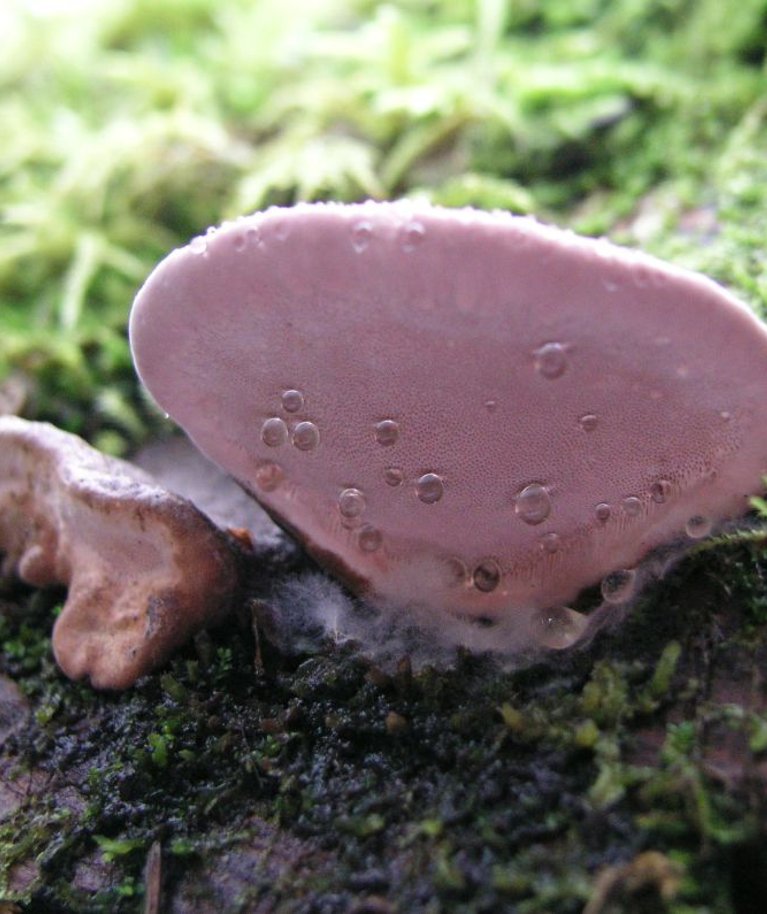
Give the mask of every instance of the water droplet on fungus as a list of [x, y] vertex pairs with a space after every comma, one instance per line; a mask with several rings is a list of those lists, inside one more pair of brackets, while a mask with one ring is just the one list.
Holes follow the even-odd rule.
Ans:
[[362, 492], [356, 488], [346, 488], [339, 494], [338, 501], [338, 505], [339, 511], [343, 517], [351, 519], [359, 517], [363, 512], [366, 506], [365, 498]]
[[404, 227], [403, 234], [402, 248], [404, 252], [411, 253], [417, 249], [423, 242], [425, 238], [425, 229], [421, 222], [413, 220]]
[[475, 588], [481, 592], [488, 593], [494, 591], [497, 587], [500, 581], [501, 573], [500, 569], [495, 561], [491, 559], [487, 559], [478, 564], [473, 571], [472, 579]]
[[541, 483], [531, 483], [523, 488], [515, 498], [515, 512], [524, 522], [533, 525], [541, 523], [549, 516], [551, 509], [551, 499], [546, 489]]
[[611, 573], [602, 580], [601, 587], [601, 592], [604, 600], [609, 603], [614, 604], [619, 604], [624, 603], [631, 598], [634, 592], [636, 583], [636, 571], [632, 569], [622, 569]]
[[360, 549], [365, 552], [373, 552], [378, 550], [382, 544], [382, 535], [380, 531], [371, 525], [366, 525], [359, 531], [358, 538], [358, 544]]
[[284, 421], [278, 417], [272, 417], [264, 421], [261, 431], [261, 437], [263, 442], [269, 447], [278, 447], [282, 445], [287, 441], [288, 435], [288, 428]]
[[595, 514], [598, 521], [604, 523], [611, 517], [611, 506], [606, 503], [598, 503], [595, 508]]
[[293, 430], [292, 441], [293, 445], [298, 449], [302, 451], [310, 451], [318, 446], [320, 439], [320, 435], [319, 430], [313, 422], [305, 421], [297, 424]]
[[560, 542], [560, 538], [558, 534], [554, 532], [550, 532], [541, 536], [539, 543], [541, 549], [548, 554], [554, 554], [559, 551]]
[[556, 650], [568, 649], [581, 638], [587, 627], [588, 620], [586, 616], [567, 607], [555, 607], [550, 609], [540, 610], [534, 614], [532, 621], [534, 626], [536, 639], [541, 646]]
[[444, 491], [444, 484], [442, 478], [438, 475], [434, 473], [426, 473], [419, 478], [416, 483], [416, 492], [420, 500], [427, 504], [434, 504], [442, 498]]
[[301, 410], [304, 405], [304, 396], [299, 390], [293, 389], [288, 389], [283, 392], [281, 399], [283, 408], [286, 412], [295, 413]]
[[533, 353], [535, 369], [544, 378], [551, 380], [561, 377], [567, 369], [568, 362], [566, 350], [563, 345], [557, 342], [551, 342], [540, 347]]
[[391, 446], [397, 443], [399, 435], [399, 426], [397, 422], [390, 419], [386, 419], [377, 423], [375, 427], [375, 436], [378, 443], [383, 446]]
[[355, 252], [362, 253], [368, 248], [373, 232], [372, 224], [366, 220], [361, 220], [352, 226], [351, 239], [352, 246]]
[[398, 467], [388, 467], [384, 469], [384, 479], [387, 485], [394, 487], [400, 486], [403, 482], [405, 478], [404, 471]]

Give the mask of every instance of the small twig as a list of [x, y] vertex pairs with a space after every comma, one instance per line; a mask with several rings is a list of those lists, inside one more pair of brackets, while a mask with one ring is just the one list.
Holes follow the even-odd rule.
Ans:
[[144, 914], [160, 914], [161, 908], [162, 868], [162, 849], [160, 841], [154, 841], [149, 850], [144, 870], [145, 884]]
[[271, 609], [267, 603], [260, 599], [252, 599], [250, 602], [251, 626], [255, 644], [254, 665], [255, 672], [259, 675], [265, 674], [265, 667], [262, 650], [262, 639], [261, 626], [269, 623], [272, 613]]

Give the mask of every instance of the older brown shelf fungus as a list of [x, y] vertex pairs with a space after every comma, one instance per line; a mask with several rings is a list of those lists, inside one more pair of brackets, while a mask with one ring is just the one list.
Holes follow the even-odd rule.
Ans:
[[53, 648], [57, 662], [67, 675], [76, 679], [86, 677], [98, 688], [124, 688], [162, 663], [183, 642], [199, 629], [224, 619], [238, 590], [240, 579], [239, 557], [225, 534], [213, 525], [192, 503], [157, 486], [148, 475], [124, 461], [105, 456], [75, 436], [48, 425], [0, 415], [0, 571], [5, 577], [14, 574], [33, 586], [67, 585], [67, 599], [53, 629]]

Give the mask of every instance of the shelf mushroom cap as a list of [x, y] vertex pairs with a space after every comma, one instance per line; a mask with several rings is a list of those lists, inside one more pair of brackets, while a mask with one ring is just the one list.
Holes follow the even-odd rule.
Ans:
[[767, 331], [747, 307], [707, 278], [626, 249], [506, 214], [436, 208], [417, 203], [311, 204], [269, 210], [229, 222], [170, 254], [152, 273], [134, 302], [130, 323], [131, 346], [140, 377], [160, 406], [183, 427], [200, 450], [234, 476], [320, 562], [373, 601], [486, 620], [527, 619], [571, 600], [584, 588], [634, 565], [661, 543], [703, 535], [722, 521], [744, 514], [767, 469]]

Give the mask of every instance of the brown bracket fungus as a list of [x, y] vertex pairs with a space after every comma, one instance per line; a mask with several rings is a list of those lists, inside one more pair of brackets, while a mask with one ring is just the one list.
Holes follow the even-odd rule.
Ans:
[[124, 688], [165, 660], [171, 652], [196, 631], [223, 618], [238, 587], [238, 559], [226, 536], [189, 502], [158, 487], [146, 474], [122, 461], [101, 454], [76, 437], [47, 424], [0, 416], [0, 571], [4, 577], [14, 574], [33, 586], [67, 585], [67, 599], [53, 629], [53, 650], [61, 669], [72, 678], [88, 677], [98, 688]]
[[404, 203], [279, 207], [226, 224], [169, 255], [154, 271], [135, 300], [130, 327], [135, 363], [148, 390], [205, 454], [227, 470], [324, 565], [376, 603], [419, 608], [442, 624], [452, 616], [494, 621], [510, 646], [568, 646], [584, 634], [586, 618], [565, 607], [583, 588], [601, 581], [606, 605], [629, 598], [638, 562], [660, 544], [698, 539], [719, 523], [744, 514], [767, 469], [767, 331], [747, 308], [710, 280], [635, 252], [509, 215]]

